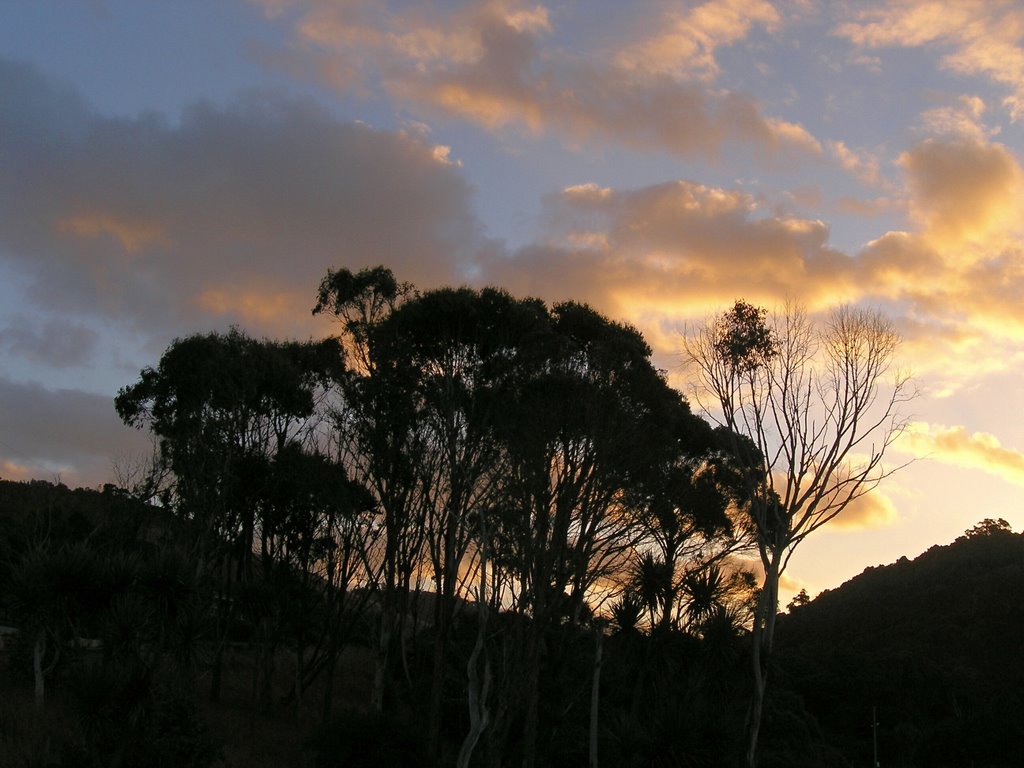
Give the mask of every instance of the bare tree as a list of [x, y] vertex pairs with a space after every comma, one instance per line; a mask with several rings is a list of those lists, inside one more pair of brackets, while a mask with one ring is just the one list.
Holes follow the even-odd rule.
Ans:
[[769, 318], [767, 311], [740, 300], [729, 310], [683, 336], [684, 362], [693, 373], [696, 399], [711, 419], [725, 427], [749, 491], [749, 524], [765, 574], [752, 626], [752, 662], [754, 693], [747, 720], [747, 765], [755, 767], [759, 731], [778, 606], [779, 581], [797, 545], [901, 467], [882, 465], [884, 453], [906, 426], [899, 407], [916, 394], [910, 377], [892, 367], [900, 339], [889, 321], [878, 312], [845, 306], [833, 311], [825, 322], [816, 326], [803, 308], [791, 304]]

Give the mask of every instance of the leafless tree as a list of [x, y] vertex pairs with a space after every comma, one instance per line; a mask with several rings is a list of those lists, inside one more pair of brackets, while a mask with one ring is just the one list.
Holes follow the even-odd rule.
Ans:
[[879, 312], [846, 306], [835, 309], [823, 323], [815, 324], [803, 308], [790, 304], [770, 316], [766, 310], [738, 300], [733, 307], [684, 335], [683, 356], [694, 382], [695, 398], [710, 418], [729, 431], [732, 450], [743, 471], [750, 497], [749, 524], [765, 574], [752, 626], [752, 660], [754, 692], [747, 723], [747, 765], [755, 767], [760, 722], [778, 605], [780, 579], [798, 545], [899, 468], [883, 464], [884, 454], [907, 424], [900, 407], [916, 395], [911, 378], [893, 365], [900, 338], [888, 320]]

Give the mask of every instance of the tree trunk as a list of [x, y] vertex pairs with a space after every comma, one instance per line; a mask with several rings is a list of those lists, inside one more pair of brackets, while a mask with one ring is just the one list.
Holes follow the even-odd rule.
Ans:
[[296, 721], [301, 723], [302, 719], [303, 689], [303, 678], [305, 671], [305, 644], [304, 633], [299, 630], [296, 645], [295, 688], [295, 711]]
[[756, 768], [759, 733], [763, 712], [764, 699], [767, 685], [768, 665], [772, 648], [776, 616], [778, 608], [779, 558], [773, 555], [767, 564], [763, 589], [759, 598], [753, 627], [751, 655], [754, 689], [748, 716], [746, 762], [747, 768]]
[[334, 693], [334, 680], [337, 666], [338, 646], [336, 638], [332, 633], [329, 643], [325, 665], [325, 670], [326, 674], [322, 714], [321, 720], [325, 725], [329, 720], [332, 712]]
[[433, 665], [428, 716], [428, 753], [431, 759], [437, 761], [440, 748], [440, 732], [441, 728], [448, 628], [447, 596], [439, 592], [436, 596], [438, 603], [435, 615]]
[[[490, 661], [485, 648], [488, 607], [486, 594], [487, 582], [487, 567], [486, 548], [481, 549], [480, 582], [478, 601], [478, 630], [475, 645], [467, 665], [467, 694], [470, 723], [470, 729], [461, 747], [456, 764], [457, 768], [468, 768], [473, 752], [480, 737], [489, 724], [490, 714], [487, 703], [491, 679]], [[484, 675], [481, 683], [478, 668], [479, 658], [484, 655]], [[481, 539], [486, 542], [486, 535], [482, 533]]]
[[539, 629], [535, 625], [531, 632], [530, 644], [527, 659], [526, 707], [523, 737], [523, 768], [534, 768], [536, 761], [536, 750], [538, 737], [539, 719], [540, 648], [542, 640], [538, 637]]
[[46, 633], [45, 629], [41, 628], [37, 632], [33, 649], [33, 667], [35, 687], [35, 705], [37, 710], [41, 711], [44, 706], [45, 685], [44, 678], [45, 677], [42, 663], [46, 648]]
[[223, 652], [225, 646], [221, 641], [217, 643], [211, 667], [211, 675], [209, 695], [209, 700], [214, 703], [219, 703], [221, 694], [222, 682]]
[[382, 611], [381, 624], [376, 655], [373, 686], [371, 694], [371, 708], [378, 713], [383, 711], [386, 676], [391, 639], [393, 616], [389, 606]]
[[598, 768], [598, 748], [600, 681], [602, 662], [602, 647], [603, 633], [599, 627], [596, 631], [596, 644], [591, 696], [589, 756], [589, 768]]

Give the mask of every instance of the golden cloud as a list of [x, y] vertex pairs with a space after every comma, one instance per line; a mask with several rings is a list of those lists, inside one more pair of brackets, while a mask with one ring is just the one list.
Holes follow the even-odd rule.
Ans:
[[908, 426], [895, 447], [922, 458], [930, 458], [944, 463], [983, 471], [1015, 484], [1024, 485], [1024, 452], [1003, 446], [997, 437], [989, 433], [979, 432], [969, 433], [964, 426], [949, 426], [915, 422]]
[[638, 70], [680, 78], [713, 77], [719, 69], [714, 54], [718, 47], [732, 44], [746, 37], [756, 24], [770, 29], [779, 22], [779, 14], [771, 3], [759, 0], [710, 0], [683, 12], [672, 10], [662, 15], [654, 24], [657, 32], [624, 48], [616, 57], [617, 64], [628, 70]]
[[552, 300], [582, 295], [604, 311], [632, 322], [645, 332], [662, 355], [678, 347], [678, 329], [687, 319], [702, 316], [741, 296], [757, 303], [773, 305], [788, 297], [799, 297], [816, 310], [862, 296], [870, 287], [857, 260], [828, 247], [828, 226], [821, 220], [784, 215], [767, 215], [755, 197], [739, 190], [678, 181], [632, 190], [617, 190], [593, 184], [578, 184], [549, 199], [550, 243], [484, 261], [482, 268], [486, 279], [521, 293], [536, 294]]
[[965, 139], [949, 141], [927, 139], [901, 155], [899, 162], [905, 170], [912, 195], [911, 208], [913, 214], [922, 224], [928, 237], [947, 245], [957, 245], [966, 240], [980, 240], [1010, 224], [1018, 224], [1021, 171], [1015, 159], [1006, 147], [1000, 144]]
[[856, 13], [857, 20], [841, 23], [834, 30], [834, 34], [847, 38], [857, 45], [869, 47], [902, 46], [910, 47], [922, 45], [954, 34], [958, 29], [971, 22], [981, 4], [968, 0], [952, 4], [936, 0], [902, 1], [869, 8], [862, 8]]
[[899, 514], [893, 501], [884, 493], [877, 488], [855, 499], [836, 517], [829, 523], [830, 527], [845, 530], [859, 530], [879, 528], [894, 525], [899, 521]]
[[998, 129], [990, 129], [985, 126], [982, 119], [987, 107], [983, 99], [977, 96], [959, 95], [953, 103], [927, 110], [919, 116], [922, 126], [927, 133], [938, 136], [961, 138], [977, 142], [985, 141], [998, 133]]
[[[566, 51], [548, 42], [553, 20], [544, 6], [511, 1], [469, 2], [443, 10], [414, 6], [396, 11], [364, 2], [339, 4], [322, 0], [306, 0], [293, 26], [302, 53], [317, 64], [305, 66], [306, 71], [343, 74], [331, 78], [344, 90], [361, 87], [351, 76], [357, 71], [369, 80], [378, 75], [392, 97], [434, 114], [458, 116], [494, 131], [520, 127], [533, 134], [554, 131], [574, 142], [590, 138], [622, 142], [633, 147], [714, 156], [725, 142], [738, 142], [756, 147], [758, 159], [791, 159], [821, 155], [821, 144], [800, 124], [763, 114], [755, 98], [676, 79], [670, 72], [713, 68], [714, 48], [740, 41], [756, 25], [769, 27], [778, 20], [771, 3], [712, 0], [674, 18], [668, 33], [662, 24], [646, 38], [615, 53], [604, 51]], [[261, 55], [268, 62], [286, 59], [289, 72], [302, 71], [293, 60], [263, 51]]]

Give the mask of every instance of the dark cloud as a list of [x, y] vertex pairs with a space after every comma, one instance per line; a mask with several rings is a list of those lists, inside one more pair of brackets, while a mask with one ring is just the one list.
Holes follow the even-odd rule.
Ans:
[[145, 456], [149, 450], [149, 439], [144, 433], [125, 427], [115, 413], [112, 398], [72, 389], [50, 390], [37, 383], [21, 383], [0, 377], [0, 475], [20, 479], [18, 475], [47, 478], [60, 473], [65, 482], [92, 486], [110, 480], [112, 462], [127, 456]]
[[11, 319], [7, 327], [0, 329], [0, 352], [56, 368], [67, 368], [88, 364], [97, 347], [99, 336], [95, 330], [71, 322], [51, 320], [41, 324], [20, 316]]
[[263, 94], [250, 96], [228, 107], [196, 103], [175, 122], [154, 113], [120, 120], [95, 115], [75, 94], [22, 65], [0, 62], [0, 199], [0, 252], [33, 280], [29, 296], [49, 308], [107, 316], [135, 329], [167, 331], [235, 321], [270, 332], [303, 329], [316, 285], [328, 266], [388, 263], [401, 277], [425, 284], [457, 280], [480, 238], [478, 222], [470, 209], [470, 188], [446, 159], [445, 151], [409, 134], [376, 130], [363, 124], [341, 122], [312, 102]]

